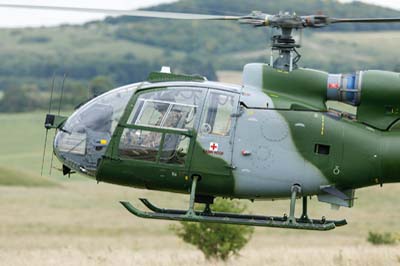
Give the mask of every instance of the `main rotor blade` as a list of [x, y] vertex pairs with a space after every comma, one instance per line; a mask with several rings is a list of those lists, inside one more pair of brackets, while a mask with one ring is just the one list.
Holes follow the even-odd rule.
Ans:
[[220, 16], [201, 14], [182, 13], [166, 12], [149, 11], [133, 10], [117, 10], [90, 8], [66, 7], [47, 6], [29, 5], [0, 4], [0, 7], [9, 8], [32, 9], [43, 10], [66, 11], [78, 12], [95, 13], [104, 14], [112, 16], [126, 16], [143, 17], [156, 18], [169, 19], [192, 20], [239, 20], [240, 17], [234, 16]]
[[342, 19], [332, 18], [330, 19], [330, 23], [391, 23], [400, 22], [400, 18], [346, 18]]

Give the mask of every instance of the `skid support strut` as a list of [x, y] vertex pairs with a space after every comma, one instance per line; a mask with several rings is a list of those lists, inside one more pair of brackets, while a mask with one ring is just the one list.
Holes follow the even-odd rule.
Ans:
[[288, 221], [289, 223], [294, 224], [296, 223], [295, 213], [295, 209], [297, 194], [301, 192], [301, 187], [298, 185], [293, 185], [291, 189], [292, 195], [291, 193], [290, 209], [290, 213]]
[[193, 176], [192, 186], [191, 189], [189, 205], [189, 208], [186, 214], [187, 217], [192, 217], [196, 216], [196, 214], [194, 210], [195, 199], [196, 195], [196, 188], [199, 177], [200, 176]]
[[309, 221], [307, 210], [307, 196], [303, 196], [302, 201], [302, 207], [303, 205], [302, 214], [300, 220], [305, 221]]

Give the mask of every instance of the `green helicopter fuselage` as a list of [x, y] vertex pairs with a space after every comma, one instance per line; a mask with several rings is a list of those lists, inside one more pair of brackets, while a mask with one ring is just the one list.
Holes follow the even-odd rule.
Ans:
[[[263, 64], [249, 64], [244, 69], [242, 86], [210, 82], [200, 77], [158, 73], [153, 73], [147, 81], [116, 89], [94, 99], [79, 109], [64, 122], [53, 126], [59, 128], [54, 144], [55, 155], [63, 162], [65, 174], [73, 170], [93, 177], [98, 181], [127, 186], [182, 193], [189, 193], [193, 175], [199, 177], [197, 192], [201, 196], [258, 199], [289, 198], [293, 184], [301, 186], [303, 195], [318, 195], [320, 200], [337, 205], [352, 207], [355, 189], [373, 185], [400, 181], [400, 137], [399, 114], [400, 78], [398, 73], [379, 71], [361, 71], [353, 74], [339, 75], [308, 69], [298, 69], [291, 72], [280, 71]], [[354, 114], [327, 108], [327, 100], [346, 104], [356, 110]]]

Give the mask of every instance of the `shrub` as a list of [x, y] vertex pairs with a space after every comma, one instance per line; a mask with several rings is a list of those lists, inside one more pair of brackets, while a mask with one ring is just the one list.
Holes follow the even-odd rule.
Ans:
[[[230, 256], [235, 255], [248, 243], [255, 228], [241, 225], [232, 225], [212, 223], [204, 223], [182, 222], [181, 221], [180, 226], [173, 226], [172, 229], [176, 234], [186, 242], [195, 246], [203, 253], [207, 260], [212, 259], [220, 259], [226, 261]], [[242, 213], [247, 207], [237, 201], [232, 201], [217, 199], [213, 205], [213, 211], [219, 212]]]
[[9, 88], [4, 91], [1, 96], [0, 103], [0, 112], [22, 112], [31, 111], [39, 108], [41, 106], [46, 104], [40, 96], [39, 90], [36, 85], [32, 84], [25, 84], [20, 87], [14, 88]]
[[391, 245], [396, 244], [397, 240], [397, 237], [391, 233], [387, 232], [383, 233], [371, 232], [369, 232], [367, 241], [373, 244], [374, 245]]

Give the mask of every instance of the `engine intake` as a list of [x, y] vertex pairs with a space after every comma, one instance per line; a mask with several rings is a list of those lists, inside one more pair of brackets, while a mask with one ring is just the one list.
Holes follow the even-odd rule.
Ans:
[[327, 99], [341, 102], [355, 106], [357, 106], [357, 120], [376, 128], [386, 130], [394, 123], [400, 119], [400, 74], [393, 72], [371, 70], [367, 71], [361, 71], [351, 74], [329, 74], [327, 82]]
[[327, 93], [327, 99], [330, 100], [337, 101], [349, 104], [355, 106], [359, 106], [361, 102], [362, 75], [361, 71], [354, 74], [331, 74], [328, 76]]

